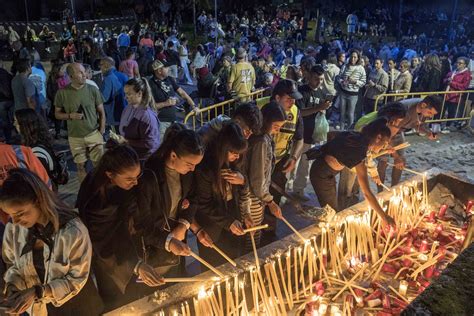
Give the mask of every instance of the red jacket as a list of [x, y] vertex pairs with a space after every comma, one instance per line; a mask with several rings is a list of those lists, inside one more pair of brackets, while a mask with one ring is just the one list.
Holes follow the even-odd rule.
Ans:
[[[459, 73], [451, 72], [449, 72], [444, 80], [445, 83], [448, 83], [448, 81], [452, 76], [452, 80], [449, 84], [449, 91], [459, 91], [468, 90], [471, 79], [472, 78], [469, 69], [465, 69], [465, 70]], [[446, 94], [446, 101], [450, 102], [455, 103], [459, 102], [460, 94]]]

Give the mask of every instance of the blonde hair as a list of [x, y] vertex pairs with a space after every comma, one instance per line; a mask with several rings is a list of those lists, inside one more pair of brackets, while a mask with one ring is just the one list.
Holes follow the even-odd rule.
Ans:
[[150, 108], [154, 111], [158, 110], [156, 106], [148, 80], [144, 78], [133, 78], [129, 80], [128, 80], [126, 84], [127, 86], [131, 86], [136, 93], [142, 92], [142, 100], [140, 104], [142, 106], [146, 108]]

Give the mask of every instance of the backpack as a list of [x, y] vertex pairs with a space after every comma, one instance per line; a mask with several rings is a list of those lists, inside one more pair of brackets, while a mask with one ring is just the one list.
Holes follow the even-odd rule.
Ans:
[[43, 145], [36, 146], [41, 148], [47, 152], [51, 158], [53, 163], [53, 170], [47, 170], [48, 174], [50, 178], [55, 184], [60, 185], [64, 185], [68, 183], [69, 177], [69, 172], [65, 153], [63, 152], [57, 154]]
[[68, 183], [69, 177], [69, 172], [66, 157], [66, 153], [61, 153], [56, 154], [54, 153], [52, 157], [54, 161], [54, 170], [52, 171], [50, 176], [53, 182], [59, 185], [64, 185]]

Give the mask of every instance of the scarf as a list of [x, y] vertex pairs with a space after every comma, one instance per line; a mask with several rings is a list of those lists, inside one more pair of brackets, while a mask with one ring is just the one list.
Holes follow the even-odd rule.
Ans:
[[[48, 221], [48, 224], [44, 227], [36, 223], [32, 228], [28, 228], [28, 234], [26, 238], [26, 243], [22, 250], [21, 255], [22, 256], [32, 251], [37, 240], [41, 240], [47, 245], [50, 250], [49, 258], [51, 256], [52, 250], [54, 246], [54, 237], [55, 233], [53, 223]], [[69, 221], [77, 217], [77, 214], [71, 211], [65, 210], [58, 210], [59, 224], [60, 229], [64, 227]]]

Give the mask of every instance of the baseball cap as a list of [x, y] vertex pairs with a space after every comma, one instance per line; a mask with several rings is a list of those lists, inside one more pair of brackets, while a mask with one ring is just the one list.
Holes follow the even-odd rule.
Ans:
[[273, 90], [272, 96], [278, 95], [280, 96], [284, 95], [288, 95], [296, 100], [298, 100], [302, 98], [302, 94], [298, 91], [295, 81], [289, 79], [279, 80], [278, 82], [275, 86]]
[[154, 71], [164, 67], [168, 67], [173, 65], [165, 60], [158, 60], [158, 59], [154, 61], [151, 66], [153, 70]]

